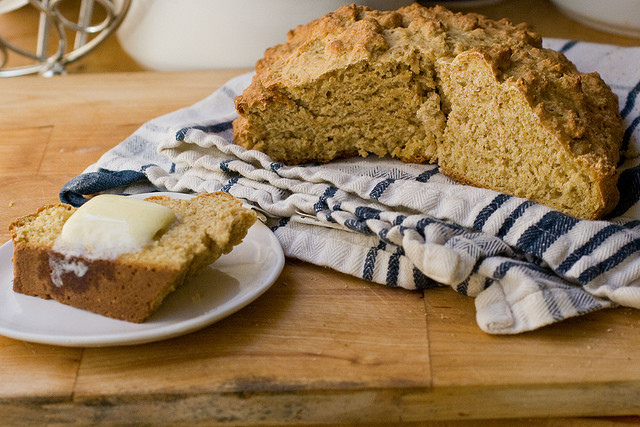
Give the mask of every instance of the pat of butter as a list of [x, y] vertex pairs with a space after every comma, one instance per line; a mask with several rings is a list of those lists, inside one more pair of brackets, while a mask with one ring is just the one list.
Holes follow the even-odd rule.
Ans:
[[172, 210], [159, 204], [129, 197], [113, 195], [100, 195], [91, 199], [75, 211], [64, 224], [62, 231], [54, 246], [54, 250], [69, 255], [82, 256], [90, 258], [113, 259], [124, 253], [136, 252], [152, 242], [155, 236], [176, 220], [176, 216]]

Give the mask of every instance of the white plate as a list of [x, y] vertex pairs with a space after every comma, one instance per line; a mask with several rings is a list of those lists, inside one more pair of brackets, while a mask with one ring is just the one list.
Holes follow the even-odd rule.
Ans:
[[[149, 319], [143, 323], [137, 324], [109, 318], [61, 304], [53, 300], [46, 300], [13, 292], [12, 242], [8, 242], [0, 247], [0, 335], [26, 341], [64, 346], [92, 347], [139, 344], [178, 336], [203, 328], [239, 310], [263, 294], [279, 276], [284, 264], [284, 256], [281, 246], [269, 228], [257, 221], [250, 229], [245, 239], [228, 254], [222, 256], [200, 274], [192, 278], [166, 298], [159, 310]], [[172, 193], [153, 193], [153, 195], [163, 194], [188, 199], [188, 195]], [[141, 198], [148, 195], [136, 195]]]

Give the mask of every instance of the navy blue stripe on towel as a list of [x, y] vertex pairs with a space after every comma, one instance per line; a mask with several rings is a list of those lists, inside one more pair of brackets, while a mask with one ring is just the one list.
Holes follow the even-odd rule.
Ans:
[[360, 219], [366, 220], [371, 219], [380, 219], [381, 210], [376, 209], [371, 207], [365, 206], [360, 206], [355, 209], [354, 215]]
[[374, 280], [373, 279], [376, 262], [377, 257], [379, 250], [384, 250], [386, 247], [386, 243], [381, 241], [377, 247], [371, 247], [366, 256], [365, 261], [363, 268], [363, 279], [370, 281]]
[[571, 40], [564, 44], [558, 51], [564, 54], [565, 53], [572, 48], [578, 43], [576, 40]]
[[598, 232], [588, 241], [568, 256], [560, 265], [557, 269], [558, 274], [564, 274], [570, 270], [580, 259], [590, 254], [601, 245], [604, 241], [617, 232], [621, 230], [621, 227], [617, 225], [612, 224], [605, 227]]
[[400, 269], [400, 258], [404, 255], [404, 251], [402, 247], [398, 247], [396, 251], [392, 255], [389, 260], [387, 273], [386, 284], [392, 287], [398, 287], [398, 280]]
[[130, 170], [113, 171], [104, 169], [100, 169], [96, 172], [86, 173], [73, 178], [64, 185], [59, 194], [59, 197], [62, 202], [78, 207], [88, 200], [83, 196], [95, 194], [108, 190], [133, 184], [146, 179], [146, 175], [142, 172]]
[[544, 215], [536, 224], [529, 227], [521, 236], [516, 245], [521, 250], [541, 258], [544, 252], [560, 237], [565, 234], [579, 222], [579, 220], [555, 211], [551, 211]]
[[395, 180], [396, 179], [388, 178], [382, 181], [381, 181], [377, 184], [375, 186], [371, 192], [370, 193], [370, 197], [375, 200], [378, 200], [379, 198], [384, 192]]
[[[640, 123], [640, 116], [637, 116], [631, 123], [627, 128], [624, 133], [621, 148], [622, 152], [628, 150], [631, 141], [631, 137], [633, 133]], [[624, 161], [624, 156], [621, 156], [621, 161]]]
[[633, 109], [635, 105], [636, 99], [640, 91], [640, 80], [631, 90], [628, 95], [625, 104], [624, 108], [622, 109], [620, 113], [623, 118], [630, 114]]
[[435, 175], [439, 172], [439, 168], [435, 165], [433, 168], [421, 173], [421, 174], [416, 177], [415, 180], [419, 182], [427, 182], [431, 177]]
[[325, 190], [322, 196], [319, 197], [317, 202], [314, 205], [314, 211], [317, 213], [329, 209], [328, 205], [327, 200], [335, 195], [338, 190], [338, 188], [334, 186], [328, 186]]
[[435, 287], [440, 285], [432, 279], [428, 277], [417, 268], [415, 266], [413, 269], [413, 278], [416, 289], [420, 290], [429, 289]]
[[271, 227], [271, 231], [274, 232], [278, 229], [286, 226], [290, 221], [291, 217], [284, 217], [280, 219], [279, 219], [277, 224]]
[[582, 285], [586, 285], [600, 275], [609, 271], [624, 261], [632, 254], [640, 250], [640, 239], [634, 239], [618, 250], [615, 254], [598, 264], [584, 271], [578, 278], [578, 282]]
[[226, 184], [221, 188], [221, 191], [226, 192], [228, 193], [233, 185], [234, 185], [238, 182], [240, 177], [238, 176], [237, 176], [228, 180]]
[[505, 202], [512, 197], [505, 194], [500, 194], [494, 198], [491, 203], [483, 208], [476, 218], [474, 222], [473, 228], [476, 230], [481, 231], [486, 222], [496, 210], [498, 210]]
[[175, 137], [177, 141], [183, 141], [186, 134], [190, 129], [195, 129], [203, 131], [209, 133], [222, 133], [230, 130], [233, 126], [231, 121], [224, 122], [210, 125], [202, 126], [194, 126], [186, 127], [181, 129], [177, 132]]
[[527, 209], [535, 204], [534, 202], [530, 201], [524, 201], [507, 217], [500, 228], [497, 233], [497, 237], [504, 238], [516, 222], [524, 213]]

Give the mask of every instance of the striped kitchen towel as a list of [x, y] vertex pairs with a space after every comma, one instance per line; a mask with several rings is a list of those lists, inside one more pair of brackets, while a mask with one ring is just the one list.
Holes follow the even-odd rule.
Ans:
[[[436, 165], [419, 165], [372, 157], [341, 160], [322, 165], [288, 166], [272, 161], [267, 155], [233, 145], [231, 121], [236, 117], [233, 100], [250, 82], [251, 73], [235, 78], [200, 103], [149, 121], [61, 190], [61, 200], [78, 206], [86, 199], [82, 196], [102, 192], [136, 193], [152, 191], [196, 192], [225, 191], [247, 202], [263, 214], [287, 255], [381, 284], [409, 289], [422, 289], [444, 285], [475, 299], [477, 323], [483, 331], [496, 334], [511, 334], [531, 330], [578, 315], [617, 305], [640, 308], [640, 158], [628, 157], [620, 167], [621, 202], [607, 221], [580, 221], [536, 203], [487, 190], [460, 185], [440, 173]], [[598, 71], [618, 95], [626, 127], [624, 145], [636, 153], [640, 139], [640, 66], [640, 49], [558, 40], [545, 40], [547, 46], [564, 52], [583, 71]]]

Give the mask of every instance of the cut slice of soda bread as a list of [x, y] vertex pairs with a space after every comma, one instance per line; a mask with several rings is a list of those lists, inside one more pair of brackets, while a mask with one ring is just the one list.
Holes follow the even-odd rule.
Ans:
[[136, 252], [122, 254], [113, 259], [93, 259], [60, 253], [53, 249], [65, 223], [77, 209], [65, 204], [46, 205], [35, 213], [18, 219], [10, 225], [13, 244], [14, 281], [13, 288], [15, 292], [47, 299], [54, 299], [64, 304], [121, 320], [140, 323], [147, 319], [158, 309], [165, 297], [182, 284], [186, 278], [196, 274], [242, 241], [256, 218], [255, 212], [243, 207], [239, 201], [228, 194], [222, 192], [205, 194], [186, 200], [162, 196], [149, 197], [145, 200], [168, 207], [178, 218], [160, 235], [155, 237], [152, 242]]
[[486, 188], [537, 201], [573, 216], [590, 219], [599, 218], [613, 209], [618, 201], [616, 164], [619, 159], [620, 127], [616, 118], [617, 102], [596, 74], [578, 74], [574, 66], [561, 55], [553, 51], [521, 46], [516, 50], [509, 48], [475, 48], [457, 55], [452, 61], [442, 60], [437, 63], [439, 81], [447, 111], [447, 124], [438, 151], [437, 162], [444, 173], [463, 183]]
[[235, 102], [239, 116], [234, 122], [234, 142], [248, 149], [257, 149], [286, 164], [329, 161], [341, 157], [372, 154], [398, 158], [404, 161], [438, 163], [443, 171], [463, 183], [487, 188], [537, 201], [574, 216], [591, 219], [602, 217], [614, 207], [619, 197], [616, 170], [623, 132], [616, 96], [596, 73], [581, 73], [562, 54], [542, 48], [541, 37], [522, 24], [516, 26], [505, 20], [494, 21], [480, 15], [454, 13], [442, 7], [427, 8], [416, 4], [394, 11], [377, 11], [361, 6], [346, 6], [289, 32], [286, 43], [268, 49], [257, 65], [252, 83]]

